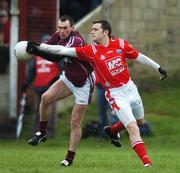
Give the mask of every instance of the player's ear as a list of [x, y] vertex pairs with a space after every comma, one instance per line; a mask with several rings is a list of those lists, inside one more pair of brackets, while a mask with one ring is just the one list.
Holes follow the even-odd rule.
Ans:
[[108, 35], [109, 31], [108, 30], [104, 30], [103, 33], [106, 35]]
[[73, 32], [74, 30], [75, 32], [75, 26], [73, 25], [71, 27]]

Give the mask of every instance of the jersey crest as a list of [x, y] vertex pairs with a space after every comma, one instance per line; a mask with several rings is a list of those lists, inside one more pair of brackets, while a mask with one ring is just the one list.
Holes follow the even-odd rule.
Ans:
[[116, 52], [117, 54], [121, 54], [122, 50], [121, 49], [117, 49]]

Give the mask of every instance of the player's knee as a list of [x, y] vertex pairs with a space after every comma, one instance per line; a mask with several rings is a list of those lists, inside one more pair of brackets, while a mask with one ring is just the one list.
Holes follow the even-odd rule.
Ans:
[[139, 129], [136, 122], [134, 121], [130, 122], [127, 126], [127, 130], [130, 136], [139, 136], [140, 132], [139, 133]]
[[137, 120], [137, 124], [140, 125], [144, 125], [144, 118]]
[[41, 99], [41, 103], [46, 106], [48, 106], [51, 102], [51, 100], [48, 94], [47, 93], [43, 93], [45, 94], [42, 94]]

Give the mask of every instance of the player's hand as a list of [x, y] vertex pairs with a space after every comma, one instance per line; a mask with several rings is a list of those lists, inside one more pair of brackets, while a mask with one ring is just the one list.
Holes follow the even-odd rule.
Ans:
[[159, 79], [160, 81], [166, 78], [167, 78], [167, 74], [166, 70], [165, 70], [160, 67], [159, 66], [158, 71], [161, 75]]
[[26, 49], [27, 52], [31, 54], [36, 54], [38, 51], [39, 53], [38, 46], [40, 46], [40, 45], [34, 42], [30, 41], [28, 41]]

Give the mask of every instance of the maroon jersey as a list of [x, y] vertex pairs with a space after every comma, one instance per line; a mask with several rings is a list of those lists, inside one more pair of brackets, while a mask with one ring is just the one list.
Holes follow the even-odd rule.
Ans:
[[[65, 75], [69, 81], [70, 81], [77, 87], [82, 87], [85, 83], [87, 79], [87, 78], [91, 73], [93, 70], [92, 66], [87, 62], [82, 60], [76, 59], [74, 59], [64, 58], [64, 67]], [[85, 45], [85, 42], [82, 36], [77, 31], [73, 31], [67, 39], [61, 39], [59, 35], [59, 32], [55, 32], [49, 40], [45, 42], [46, 44], [55, 45], [61, 45], [67, 47], [80, 47]]]

